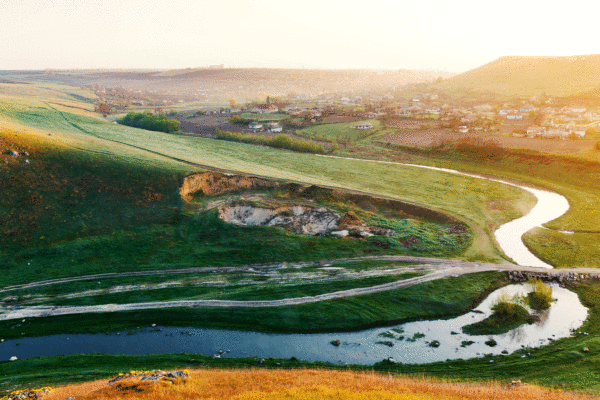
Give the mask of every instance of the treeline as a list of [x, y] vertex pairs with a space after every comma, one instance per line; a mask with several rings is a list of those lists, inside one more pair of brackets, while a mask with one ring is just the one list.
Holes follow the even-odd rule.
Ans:
[[283, 133], [275, 137], [269, 137], [247, 133], [237, 133], [216, 129], [215, 138], [223, 140], [239, 142], [263, 145], [271, 147], [291, 150], [301, 152], [323, 154], [327, 152], [323, 145], [312, 141], [305, 141], [289, 137]]
[[163, 115], [158, 115], [147, 112], [139, 113], [131, 111], [125, 116], [116, 120], [120, 124], [143, 129], [168, 133], [170, 133], [178, 130], [180, 123], [179, 121], [167, 118]]

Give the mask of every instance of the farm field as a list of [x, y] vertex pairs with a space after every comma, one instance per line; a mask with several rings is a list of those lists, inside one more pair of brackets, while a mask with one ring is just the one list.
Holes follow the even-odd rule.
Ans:
[[464, 137], [464, 135], [454, 133], [443, 129], [433, 130], [424, 129], [426, 130], [402, 130], [380, 138], [378, 139], [382, 142], [387, 142], [396, 145], [411, 147], [435, 147]]
[[[317, 140], [323, 140], [343, 142], [353, 142], [359, 140], [365, 136], [369, 136], [379, 134], [387, 129], [382, 126], [381, 122], [373, 119], [374, 120], [368, 120], [353, 122], [347, 122], [331, 124], [326, 124], [313, 126], [302, 129], [303, 136], [313, 137]], [[354, 127], [359, 123], [357, 122], [368, 122], [372, 124], [374, 128], [366, 130], [359, 130]]]

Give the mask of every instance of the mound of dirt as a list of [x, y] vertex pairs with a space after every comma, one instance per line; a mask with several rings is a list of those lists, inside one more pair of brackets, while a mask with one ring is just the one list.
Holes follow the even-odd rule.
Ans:
[[206, 196], [213, 196], [231, 192], [278, 187], [280, 183], [255, 177], [239, 175], [228, 175], [215, 172], [207, 172], [190, 175], [184, 178], [184, 182], [179, 191], [182, 198], [187, 201], [191, 201], [196, 194], [202, 194]]

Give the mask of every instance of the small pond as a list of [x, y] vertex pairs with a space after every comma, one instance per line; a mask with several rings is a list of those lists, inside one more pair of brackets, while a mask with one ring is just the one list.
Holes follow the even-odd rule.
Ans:
[[[7, 360], [14, 355], [21, 359], [45, 356], [86, 353], [125, 354], [159, 354], [180, 352], [213, 355], [224, 349], [223, 357], [296, 358], [309, 361], [326, 361], [342, 364], [371, 364], [392, 356], [397, 362], [410, 363], [423, 363], [462, 358], [466, 359], [491, 354], [500, 354], [503, 350], [511, 353], [523, 347], [537, 347], [556, 339], [569, 336], [582, 325], [587, 317], [587, 310], [580, 302], [576, 294], [553, 284], [553, 296], [556, 300], [549, 309], [540, 315], [540, 321], [531, 325], [525, 325], [501, 335], [487, 336], [472, 336], [462, 333], [461, 327], [485, 319], [490, 313], [490, 305], [503, 292], [510, 295], [527, 292], [527, 285], [511, 285], [494, 292], [473, 311], [456, 318], [445, 320], [411, 322], [393, 327], [378, 328], [358, 332], [318, 334], [270, 334], [209, 329], [185, 328], [148, 328], [131, 333], [64, 335], [7, 340], [0, 344], [0, 360]], [[494, 348], [484, 342], [493, 337], [497, 344]], [[441, 344], [436, 348], [430, 347], [429, 343], [436, 340]], [[462, 341], [474, 341], [469, 346], [461, 347]], [[336, 347], [331, 344], [331, 340], [340, 340], [340, 345]], [[377, 342], [390, 342], [385, 345]]]

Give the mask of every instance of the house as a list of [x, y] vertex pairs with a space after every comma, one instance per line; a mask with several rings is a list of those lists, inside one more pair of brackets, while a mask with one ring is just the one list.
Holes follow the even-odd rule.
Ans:
[[269, 132], [274, 133], [279, 133], [283, 130], [281, 126], [277, 123], [276, 123], [271, 122], [267, 124], [267, 128]]
[[570, 130], [563, 128], [550, 128], [543, 134], [542, 135], [543, 138], [568, 138], [570, 134]]
[[372, 129], [373, 127], [373, 125], [371, 123], [367, 122], [360, 122], [360, 123], [356, 125], [356, 129], [366, 130], [367, 129]]
[[527, 128], [527, 137], [529, 138], [533, 138], [538, 136], [542, 136], [546, 133], [546, 129], [545, 127], [535, 126], [531, 126]]
[[511, 113], [506, 115], [506, 118], [512, 120], [518, 120], [523, 119], [523, 115], [516, 113]]
[[279, 111], [278, 107], [272, 104], [259, 104], [250, 111], [253, 113], [260, 113], [258, 114], [267, 113], [275, 113]]
[[256, 121], [254, 121], [249, 124], [249, 129], [258, 130], [263, 128], [263, 125]]

